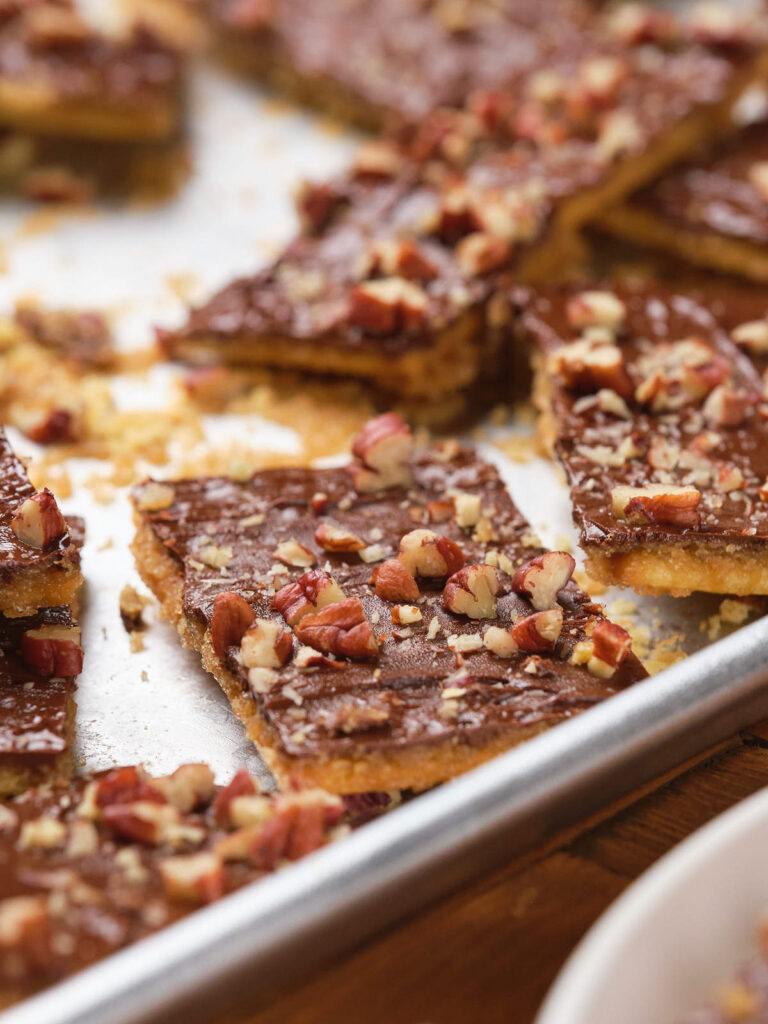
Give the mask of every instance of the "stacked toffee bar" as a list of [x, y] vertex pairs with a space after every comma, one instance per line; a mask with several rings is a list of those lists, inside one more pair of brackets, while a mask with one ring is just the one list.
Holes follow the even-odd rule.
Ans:
[[72, 617], [82, 582], [79, 565], [83, 530], [81, 521], [64, 519], [50, 490], [35, 491], [0, 427], [0, 795], [19, 792], [33, 784], [67, 778], [73, 767], [74, 700], [75, 680], [83, 665], [80, 629]]

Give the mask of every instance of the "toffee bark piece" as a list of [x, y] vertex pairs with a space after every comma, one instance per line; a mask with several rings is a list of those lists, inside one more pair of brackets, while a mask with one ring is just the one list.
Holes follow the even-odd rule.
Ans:
[[79, 544], [71, 526], [60, 513], [54, 497], [49, 490], [35, 492], [23, 465], [13, 452], [2, 428], [0, 428], [0, 615], [11, 617], [34, 615], [40, 608], [72, 606], [82, 585]]
[[152, 31], [138, 23], [125, 38], [110, 37], [82, 19], [71, 3], [32, 0], [24, 3], [5, 3], [0, 12], [0, 124], [39, 135], [119, 141], [149, 141], [169, 138], [179, 131], [181, 110], [181, 56]]
[[0, 794], [5, 796], [21, 792], [34, 785], [65, 782], [71, 774], [74, 762], [75, 680], [82, 663], [79, 629], [67, 609], [46, 609], [31, 617], [8, 619], [0, 617]]
[[72, 974], [178, 920], [201, 907], [308, 854], [343, 834], [349, 816], [341, 799], [313, 790], [277, 796], [261, 794], [255, 781], [242, 769], [227, 786], [215, 786], [212, 771], [204, 764], [181, 765], [171, 776], [151, 777], [135, 766], [77, 778], [69, 784], [33, 790], [0, 806], [0, 989], [6, 1001], [22, 997]]
[[[494, 467], [452, 441], [412, 456], [410, 431], [391, 413], [369, 422], [353, 446], [354, 462], [340, 469], [276, 469], [257, 473], [247, 482], [216, 478], [144, 483], [133, 492], [138, 530], [134, 546], [139, 571], [186, 644], [198, 650], [281, 784], [318, 785], [335, 793], [426, 788], [461, 773], [646, 676], [621, 628], [612, 643], [600, 610], [563, 572], [567, 554], [549, 562], [510, 497]], [[560, 588], [547, 609], [541, 594]]]
[[207, 6], [218, 40], [220, 55], [240, 71], [257, 76], [301, 102], [317, 106], [338, 117], [376, 131], [393, 118], [413, 125], [438, 107], [460, 107], [471, 90], [508, 85], [521, 72], [544, 65], [549, 53], [577, 37], [590, 16], [589, 5], [578, 0], [557, 0], [546, 7], [526, 0], [498, 4], [480, 0], [456, 3], [451, 0], [357, 0], [341, 5], [333, 0], [210, 0]]
[[553, 280], [561, 270], [579, 227], [720, 130], [733, 97], [752, 73], [753, 59], [742, 47], [725, 56], [691, 44], [669, 48], [620, 42], [607, 31], [589, 35], [583, 47], [563, 47], [548, 64], [544, 80], [540, 66], [521, 75], [515, 95], [484, 92], [473, 96], [464, 110], [436, 110], [396, 142], [375, 142], [363, 147], [350, 171], [336, 180], [307, 186], [298, 198], [305, 229], [274, 264], [253, 277], [235, 281], [191, 313], [181, 330], [159, 332], [169, 356], [194, 364], [225, 363], [360, 379], [394, 400], [421, 400], [426, 407], [471, 390], [482, 377], [500, 377], [508, 312], [497, 286], [499, 276], [511, 271], [517, 280]]
[[762, 282], [768, 281], [768, 123], [754, 124], [709, 155], [677, 167], [621, 205], [599, 216], [599, 227], [636, 244], [670, 253], [694, 265]]
[[743, 595], [768, 594], [768, 419], [760, 373], [732, 339], [740, 320], [753, 320], [755, 297], [740, 305], [727, 291], [701, 297], [678, 294], [655, 284], [610, 290], [517, 292], [523, 329], [536, 347], [536, 397], [542, 412], [542, 434], [565, 468], [589, 573], [601, 582], [630, 586], [642, 592], [684, 594], [696, 591]]

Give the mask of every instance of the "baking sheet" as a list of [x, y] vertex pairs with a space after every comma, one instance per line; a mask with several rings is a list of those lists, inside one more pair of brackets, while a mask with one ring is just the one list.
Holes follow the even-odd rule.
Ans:
[[[156, 323], [172, 326], [183, 316], [183, 297], [200, 298], [238, 273], [255, 271], [296, 228], [290, 191], [304, 177], [322, 177], [345, 165], [355, 140], [206, 66], [193, 75], [191, 124], [194, 132], [195, 176], [175, 201], [159, 208], [99, 209], [63, 216], [13, 203], [0, 207], [0, 243], [5, 268], [0, 281], [0, 309], [10, 308], [16, 299], [31, 297], [49, 306], [103, 307], [112, 315], [121, 349], [145, 347]], [[133, 530], [125, 492], [108, 505], [98, 504], [84, 480], [110, 467], [93, 462], [73, 462], [68, 466], [76, 487], [64, 510], [86, 516], [88, 532], [83, 565], [88, 584], [83, 619], [86, 659], [78, 694], [78, 756], [80, 765], [94, 770], [142, 760], [151, 771], [167, 772], [186, 760], [207, 760], [221, 781], [242, 765], [265, 777], [264, 769], [216, 684], [200, 668], [197, 655], [181, 648], [173, 631], [150, 611], [144, 651], [133, 653], [119, 617], [118, 594], [127, 581], [141, 588], [128, 547]], [[408, 848], [408, 863], [398, 861], [398, 832], [416, 812], [407, 807], [371, 827], [370, 839], [353, 837], [349, 854], [333, 849], [322, 854], [327, 875], [299, 866], [295, 883], [279, 877], [261, 897], [251, 894], [220, 910], [221, 928], [238, 928], [239, 955], [255, 957], [282, 948], [280, 936], [264, 927], [268, 909], [280, 908], [296, 933], [322, 919], [331, 920], [329, 886], [344, 863], [354, 864], [360, 894], [377, 892], [384, 876], [370, 873], [378, 863], [392, 886], [395, 870], [425, 869], [439, 849], [450, 852], [456, 846], [445, 827], [462, 806], [466, 828], [485, 778], [489, 800], [506, 778], [507, 799], [489, 803], [495, 825], [512, 820], [509, 801], [514, 795], [517, 811], [536, 817], [536, 792], [521, 785], [536, 758], [554, 758], [559, 740], [552, 733], [476, 777], [420, 799], [426, 813]], [[106, 992], [125, 990], [119, 1020], [131, 1020], [164, 1004], [150, 982], [159, 962], [152, 953], [137, 950], [121, 955], [122, 971], [103, 965], [110, 989], [84, 977], [74, 981], [77, 996], [63, 1002], [52, 995], [45, 1011], [24, 1010], [18, 1020], [96, 1020]], [[492, 441], [515, 428], [490, 428], [480, 448], [499, 465], [518, 503], [546, 544], [559, 547], [573, 534], [567, 493], [556, 467], [539, 458], [523, 464], [506, 459]], [[683, 632], [689, 652], [707, 643], [699, 621], [717, 610], [719, 598], [636, 600], [638, 615], [663, 637]], [[299, 438], [290, 430], [251, 416], [205, 418], [210, 439], [227, 438], [288, 453], [299, 451]], [[180, 982], [184, 969], [180, 952], [195, 950], [197, 981], [216, 973], [212, 945], [214, 933], [198, 914], [186, 923], [189, 946], [174, 938], [157, 937], [167, 968], [165, 990]], [[115, 393], [125, 408], [163, 408], [178, 370], [159, 366], [145, 379], [118, 380]], [[606, 752], [589, 737], [595, 722], [567, 732], [597, 756]], [[524, 835], [532, 838], [559, 820], [542, 812]], [[672, 673], [672, 679], [690, 702], [697, 681]], [[33, 457], [41, 450], [11, 431], [17, 450]], [[705, 674], [723, 700], [727, 680]], [[392, 901], [390, 911], [409, 909], [414, 896]], [[434, 830], [427, 843], [423, 830], [434, 806]], [[638, 737], [644, 732], [642, 718], [627, 719]], [[313, 900], [311, 878], [327, 879]], [[697, 718], [700, 744], [711, 735]], [[660, 743], [660, 721], [646, 721]], [[741, 679], [728, 657], [735, 688]], [[756, 686], [754, 670], [748, 681], [751, 694]], [[605, 596], [609, 608], [619, 594]], [[344, 902], [338, 890], [337, 917]], [[709, 662], [724, 671], [721, 659]]]

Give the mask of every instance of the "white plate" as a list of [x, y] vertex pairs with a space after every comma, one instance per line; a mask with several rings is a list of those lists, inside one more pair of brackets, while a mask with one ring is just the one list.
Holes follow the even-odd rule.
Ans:
[[535, 1024], [676, 1024], [684, 1014], [708, 1002], [716, 991], [755, 950], [755, 928], [768, 903], [768, 788], [720, 816], [686, 840], [634, 883], [598, 921], [571, 956], [551, 990]]

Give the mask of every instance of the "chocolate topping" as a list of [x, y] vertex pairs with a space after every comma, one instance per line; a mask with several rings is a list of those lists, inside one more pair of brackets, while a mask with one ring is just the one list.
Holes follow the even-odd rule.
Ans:
[[681, 165], [633, 197], [632, 206], [648, 211], [675, 226], [690, 232], [711, 232], [763, 246], [768, 244], [768, 183], [764, 169], [762, 190], [755, 176], [756, 164], [768, 169], [768, 126], [764, 122], [750, 127], [707, 157]]
[[[555, 448], [570, 481], [575, 521], [581, 527], [583, 544], [629, 548], [661, 543], [721, 544], [739, 547], [763, 545], [768, 534], [768, 501], [762, 495], [768, 474], [768, 431], [761, 380], [750, 361], [740, 352], [701, 299], [653, 286], [612, 288], [610, 294], [625, 304], [626, 316], [609, 339], [617, 344], [630, 387], [622, 392], [626, 413], [616, 401], [619, 395], [601, 399], [598, 386], [569, 387], [557, 365], [558, 355], [580, 337], [567, 312], [575, 292], [518, 293], [524, 326], [549, 362], [547, 374], [556, 429]], [[612, 491], [618, 487], [642, 488], [650, 484], [692, 488], [701, 493], [694, 524], [677, 523], [663, 516], [657, 521], [633, 522], [617, 518], [612, 505]], [[726, 326], [731, 328], [751, 306], [729, 305], [727, 292], [721, 292], [710, 305], [727, 310]], [[720, 397], [730, 406], [728, 411], [717, 402]]]
[[[292, 660], [275, 674], [273, 685], [251, 690], [280, 750], [295, 758], [356, 756], [448, 741], [482, 745], [506, 731], [551, 723], [574, 715], [644, 675], [638, 660], [631, 654], [609, 680], [597, 678], [567, 659], [600, 610], [572, 583], [559, 595], [565, 621], [555, 652], [500, 658], [481, 645], [480, 637], [491, 624], [509, 627], [532, 609], [529, 602], [512, 591], [507, 571], [499, 572], [502, 583], [496, 618], [476, 621], [444, 608], [444, 579], [419, 579], [418, 621], [402, 626], [393, 621], [393, 602], [377, 596], [371, 582], [372, 570], [398, 555], [400, 539], [415, 529], [431, 529], [460, 547], [468, 565], [490, 561], [512, 571], [541, 552], [495, 470], [470, 449], [451, 448], [450, 443], [415, 459], [413, 486], [357, 494], [348, 468], [321, 470], [291, 469], [262, 471], [245, 484], [222, 478], [187, 480], [167, 484], [169, 505], [160, 511], [143, 513], [157, 538], [177, 560], [184, 577], [183, 612], [206, 628], [211, 625], [215, 597], [226, 592], [242, 596], [258, 617], [282, 622], [272, 606], [275, 591], [307, 571], [281, 562], [281, 543], [296, 542], [310, 551], [315, 567], [329, 573], [347, 599], [358, 598], [379, 645], [374, 660], [320, 660], [304, 667]], [[315, 533], [324, 522], [368, 545], [360, 552], [337, 553], [320, 549]], [[483, 517], [471, 527], [460, 527], [452, 513], [451, 493], [480, 497]], [[225, 651], [225, 664], [249, 693], [249, 676], [236, 645]]]

